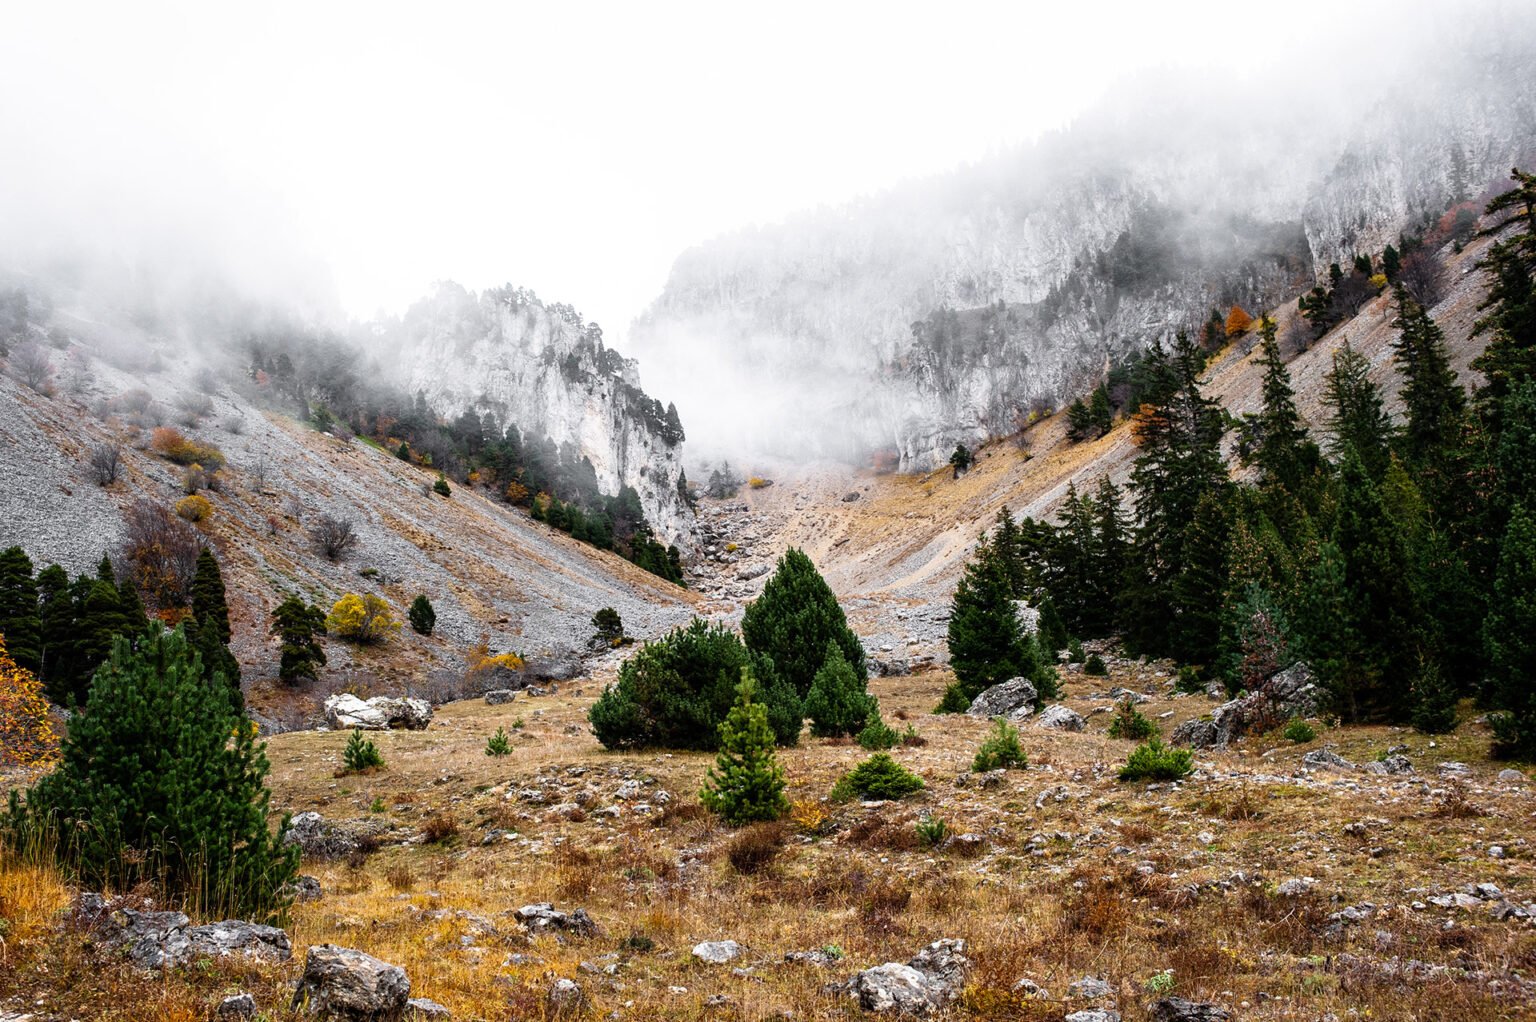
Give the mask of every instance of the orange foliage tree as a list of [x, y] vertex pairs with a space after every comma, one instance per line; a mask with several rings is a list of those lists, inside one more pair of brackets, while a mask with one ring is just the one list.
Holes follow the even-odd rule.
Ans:
[[56, 758], [59, 747], [59, 739], [52, 726], [41, 682], [14, 662], [6, 651], [3, 636], [0, 636], [0, 765], [31, 767], [43, 765]]
[[1253, 324], [1254, 320], [1250, 313], [1235, 304], [1231, 309], [1227, 318], [1225, 326], [1226, 336], [1232, 337], [1245, 332]]

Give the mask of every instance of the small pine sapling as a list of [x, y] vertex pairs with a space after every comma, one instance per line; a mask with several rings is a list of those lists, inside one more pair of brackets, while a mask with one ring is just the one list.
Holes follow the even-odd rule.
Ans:
[[776, 737], [768, 722], [767, 707], [754, 701], [757, 686], [748, 669], [743, 668], [737, 701], [719, 727], [719, 753], [700, 796], [704, 805], [730, 825], [779, 819], [787, 813], [789, 806], [784, 794], [785, 786], [784, 774], [775, 754]]
[[510, 742], [504, 728], [498, 727], [497, 732], [487, 740], [485, 751], [486, 755], [493, 758], [500, 758], [511, 754], [512, 750]]
[[364, 773], [384, 768], [384, 759], [376, 744], [371, 740], [363, 738], [361, 730], [355, 728], [343, 751], [343, 774]]
[[1020, 745], [1019, 732], [1002, 717], [996, 717], [993, 722], [992, 730], [975, 755], [971, 768], [973, 772], [982, 773], [997, 769], [1022, 768], [1028, 765], [1027, 757]]

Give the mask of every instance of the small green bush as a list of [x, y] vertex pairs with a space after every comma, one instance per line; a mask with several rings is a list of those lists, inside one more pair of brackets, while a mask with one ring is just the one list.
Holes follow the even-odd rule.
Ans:
[[866, 725], [857, 736], [857, 742], [863, 748], [870, 751], [889, 750], [901, 741], [901, 736], [876, 715]]
[[447, 497], [451, 497], [451, 489], [446, 479], [443, 475], [439, 475], [433, 486], [433, 490], [440, 496]]
[[1192, 753], [1186, 749], [1176, 749], [1165, 746], [1159, 738], [1152, 738], [1135, 749], [1129, 756], [1126, 764], [1119, 772], [1119, 779], [1128, 781], [1145, 780], [1176, 780], [1188, 775], [1192, 771], [1193, 761]]
[[699, 798], [706, 808], [722, 817], [727, 824], [734, 826], [752, 822], [777, 820], [788, 813], [790, 807], [784, 795], [784, 773], [775, 756], [776, 737], [768, 721], [767, 707], [754, 701], [758, 689], [749, 669], [743, 667], [737, 691], [739, 698], [719, 727], [719, 750], [714, 768], [709, 771]]
[[937, 714], [954, 714], [965, 713], [969, 708], [971, 701], [960, 684], [956, 682], [951, 684], [946, 688], [940, 701], [933, 712]]
[[1299, 717], [1293, 717], [1284, 728], [1283, 737], [1296, 744], [1302, 744], [1313, 741], [1317, 736], [1316, 729], [1305, 720]]
[[344, 773], [357, 773], [384, 767], [384, 760], [377, 746], [373, 741], [363, 738], [361, 730], [354, 729], [343, 752]]
[[1203, 691], [1204, 685], [1200, 668], [1192, 665], [1182, 665], [1178, 670], [1176, 685], [1176, 689], [1181, 692], [1191, 694], [1197, 694]]
[[1126, 697], [1117, 706], [1117, 710], [1108, 730], [1109, 737], [1120, 739], [1142, 740], [1158, 736], [1158, 729], [1152, 721], [1136, 709], [1134, 701]]
[[943, 842], [949, 834], [949, 827], [943, 819], [928, 815], [918, 820], [915, 827], [919, 841], [926, 847], [935, 847]]
[[1019, 744], [1019, 732], [1002, 718], [994, 718], [992, 731], [977, 751], [972, 764], [972, 771], [980, 773], [998, 769], [1027, 766], [1027, 757]]
[[856, 797], [874, 800], [899, 799], [924, 787], [922, 779], [899, 765], [886, 752], [877, 752], [852, 770], [836, 783], [832, 791], [832, 797], [838, 801], [848, 801]]
[[1084, 665], [1084, 674], [1094, 676], [1107, 676], [1108, 672], [1105, 663], [1099, 654], [1094, 654], [1088, 657]]
[[426, 594], [419, 594], [413, 601], [408, 610], [408, 620], [414, 631], [425, 636], [430, 636], [435, 628], [436, 617], [434, 609]]
[[488, 739], [485, 751], [488, 757], [499, 758], [509, 755], [512, 751], [511, 745], [504, 729], [499, 727], [496, 733]]
[[859, 734], [872, 719], [878, 720], [877, 700], [867, 690], [867, 680], [846, 659], [837, 643], [829, 640], [825, 648], [825, 659], [815, 675], [803, 704], [803, 712], [811, 721], [811, 733], [818, 737], [833, 737]]
[[1080, 640], [1073, 638], [1069, 640], [1067, 647], [1069, 662], [1079, 664], [1083, 663], [1087, 657]]

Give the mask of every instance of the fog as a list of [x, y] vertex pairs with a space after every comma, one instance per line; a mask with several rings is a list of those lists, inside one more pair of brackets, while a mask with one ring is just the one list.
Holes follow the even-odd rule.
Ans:
[[[1192, 104], [1250, 96], [1274, 110], [1229, 109], [1238, 122], [1307, 107], [1320, 129], [1382, 98], [1381, 83], [1419, 52], [1456, 46], [1467, 4], [1299, 1], [1282, 4], [1170, 3], [892, 5], [789, 3], [757, 8], [711, 4], [323, 4], [276, 3], [245, 10], [210, 4], [35, 4], [11, 7], [0, 42], [0, 274], [50, 274], [66, 263], [84, 288], [194, 290], [217, 278], [232, 293], [330, 323], [400, 312], [442, 278], [479, 290], [509, 281], [578, 307], [623, 349], [631, 324], [661, 293], [676, 259], [695, 245], [748, 227], [828, 217], [846, 201], [887, 202], [962, 164], [973, 168], [967, 187], [1016, 171], [1018, 154], [1071, 126], [1117, 120], [1128, 138], [1180, 120], [1177, 111], [1146, 111], [1148, 80], [1186, 82]], [[715, 339], [681, 331], [671, 342], [670, 369], [640, 370], [650, 392], [683, 408], [709, 388], [738, 395], [752, 368], [734, 363], [712, 379], [702, 358]], [[753, 433], [772, 433], [791, 407], [754, 416]], [[1514, 22], [1529, 22], [1530, 2], [1490, 3]]]

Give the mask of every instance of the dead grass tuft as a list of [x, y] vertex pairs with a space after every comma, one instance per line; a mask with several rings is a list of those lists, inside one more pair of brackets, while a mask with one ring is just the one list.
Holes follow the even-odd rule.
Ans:
[[752, 875], [765, 871], [772, 866], [783, 850], [788, 836], [788, 829], [782, 822], [774, 821], [751, 825], [738, 832], [727, 845], [726, 856], [731, 865], [739, 874]]

